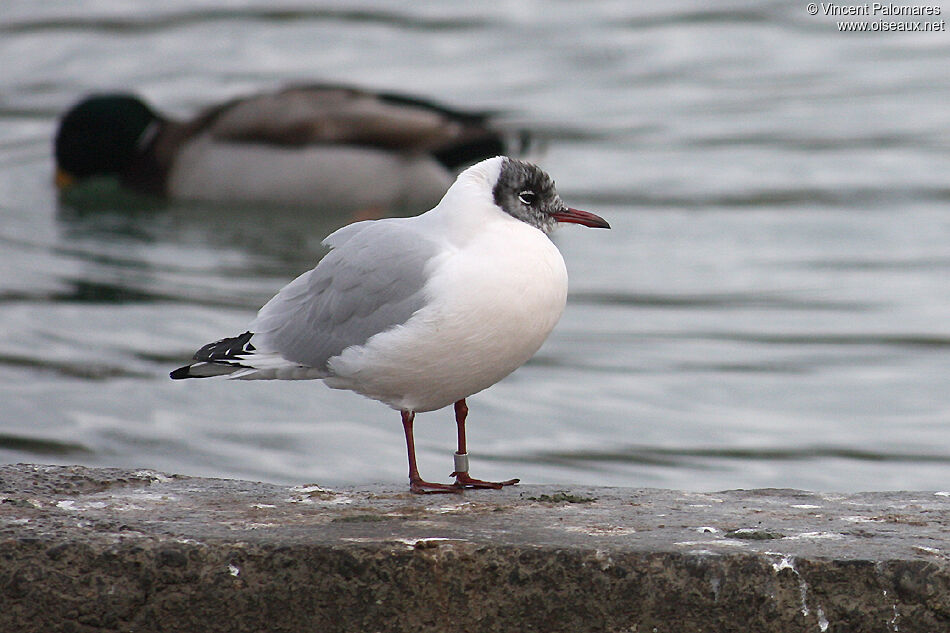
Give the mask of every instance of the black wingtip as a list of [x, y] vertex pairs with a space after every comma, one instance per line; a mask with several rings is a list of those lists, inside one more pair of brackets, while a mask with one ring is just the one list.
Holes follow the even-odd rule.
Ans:
[[181, 367], [169, 373], [170, 378], [174, 380], [183, 379], [193, 377], [190, 372], [191, 365]]

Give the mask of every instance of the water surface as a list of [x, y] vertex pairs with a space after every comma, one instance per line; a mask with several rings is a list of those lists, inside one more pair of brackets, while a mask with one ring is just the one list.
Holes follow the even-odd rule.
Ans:
[[[948, 34], [842, 34], [831, 21], [788, 2], [589, 2], [388, 3], [384, 2], [144, 2], [6, 0], [0, 14], [0, 233], [0, 460], [158, 468], [188, 474], [334, 484], [405, 480], [405, 457], [399, 415], [380, 404], [312, 382], [169, 381], [166, 374], [205, 342], [239, 332], [277, 288], [319, 260], [323, 236], [353, 218], [324, 209], [241, 207], [171, 203], [94, 192], [85, 198], [59, 201], [51, 185], [50, 141], [58, 113], [87, 91], [111, 88], [135, 90], [169, 115], [185, 116], [219, 100], [292, 81], [329, 80], [425, 95], [454, 105], [495, 110], [508, 129], [529, 128], [542, 140], [539, 162], [555, 177], [564, 200], [610, 219], [612, 232], [565, 228], [556, 238], [571, 271], [571, 295], [562, 322], [534, 360], [503, 382], [470, 399], [470, 442], [475, 476], [549, 483], [672, 487], [699, 490], [772, 486], [833, 490], [945, 488], [950, 478], [950, 207], [950, 75]], [[417, 439], [423, 475], [438, 480], [450, 472], [455, 427], [449, 410], [418, 416]]]

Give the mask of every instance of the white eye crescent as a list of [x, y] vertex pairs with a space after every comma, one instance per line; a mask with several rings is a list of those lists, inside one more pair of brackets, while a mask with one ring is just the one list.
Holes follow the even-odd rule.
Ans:
[[519, 193], [518, 197], [520, 201], [524, 204], [529, 206], [533, 204], [537, 195], [531, 191], [527, 190]]

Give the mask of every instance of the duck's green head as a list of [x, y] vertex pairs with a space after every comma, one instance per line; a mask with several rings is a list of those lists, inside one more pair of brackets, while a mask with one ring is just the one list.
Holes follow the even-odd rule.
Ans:
[[148, 106], [135, 96], [127, 94], [104, 94], [87, 97], [74, 106], [63, 116], [55, 140], [55, 156], [57, 164], [56, 184], [62, 189], [79, 180], [96, 175], [121, 175], [139, 154], [145, 151], [158, 130], [160, 119]]

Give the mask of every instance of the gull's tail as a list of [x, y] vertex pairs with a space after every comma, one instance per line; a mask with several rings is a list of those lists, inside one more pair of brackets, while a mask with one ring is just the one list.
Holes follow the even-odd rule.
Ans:
[[194, 354], [193, 363], [174, 370], [169, 374], [171, 379], [202, 378], [222, 376], [232, 379], [287, 379], [291, 380], [323, 378], [327, 375], [325, 371], [290, 361], [278, 353], [259, 350], [251, 341], [255, 334], [249, 331], [238, 336], [222, 339], [205, 345]]

